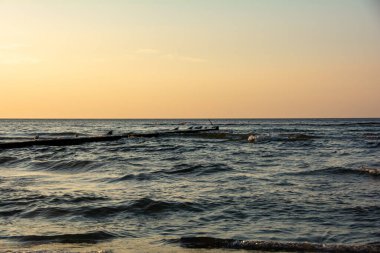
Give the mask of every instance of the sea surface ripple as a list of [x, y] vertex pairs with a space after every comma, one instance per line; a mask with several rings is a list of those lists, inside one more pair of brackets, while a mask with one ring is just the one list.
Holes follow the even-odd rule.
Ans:
[[[107, 247], [114, 247], [111, 241], [128, 242], [138, 240], [164, 247], [181, 238], [217, 238], [301, 243], [359, 245], [379, 245], [380, 238], [380, 119], [302, 119], [224, 120], [213, 120], [213, 124], [220, 126], [220, 132], [185, 135], [172, 135], [150, 138], [127, 138], [112, 142], [102, 142], [71, 146], [42, 146], [18, 149], [0, 150], [0, 250], [27, 245], [71, 244], [88, 244], [109, 243]], [[103, 135], [112, 129], [115, 133], [144, 132], [210, 124], [208, 120], [0, 120], [0, 142], [31, 140], [37, 135], [41, 138], [62, 138], [80, 136]], [[246, 138], [251, 134], [257, 135], [256, 142], [250, 144]]]

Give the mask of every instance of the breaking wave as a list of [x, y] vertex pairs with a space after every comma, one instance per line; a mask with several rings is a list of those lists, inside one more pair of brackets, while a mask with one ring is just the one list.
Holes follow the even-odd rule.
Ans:
[[[377, 230], [380, 213], [378, 182], [380, 171], [379, 155], [380, 119], [324, 120], [220, 120], [215, 123], [221, 126], [219, 131], [181, 133], [180, 129], [199, 128], [207, 121], [195, 121], [180, 126], [179, 120], [145, 120], [141, 121], [119, 120], [84, 120], [50, 121], [32, 120], [3, 122], [0, 126], [0, 143], [5, 143], [22, 141], [18, 137], [32, 138], [38, 133], [42, 143], [47, 139], [62, 141], [55, 146], [44, 145], [10, 149], [0, 147], [0, 251], [4, 250], [10, 240], [13, 247], [28, 247], [20, 243], [93, 243], [118, 239], [108, 245], [119, 247], [133, 238], [143, 241], [187, 236], [176, 241], [186, 247], [215, 247], [237, 249], [253, 249], [253, 245], [261, 245], [261, 251], [292, 251], [305, 252], [314, 250], [318, 252], [372, 252], [366, 243], [375, 242], [370, 247], [375, 247], [380, 235]], [[118, 139], [119, 133], [153, 133], [160, 130], [167, 134], [153, 138], [141, 137]], [[258, 242], [211, 238], [188, 237], [206, 235], [217, 237], [266, 240]], [[64, 142], [71, 139], [102, 140], [98, 143]], [[335, 246], [330, 244], [350, 242], [366, 244]], [[247, 140], [251, 134], [256, 137], [252, 143]], [[115, 130], [111, 137], [105, 134], [110, 130]], [[332, 243], [327, 245], [313, 244], [321, 242]], [[311, 243], [283, 243], [287, 241]], [[82, 134], [78, 139], [76, 133]]]
[[380, 246], [375, 244], [360, 245], [326, 244], [317, 244], [304, 242], [304, 243], [293, 242], [285, 243], [287, 242], [264, 241], [234, 240], [236, 239], [222, 239], [210, 237], [183, 237], [179, 239], [169, 240], [173, 243], [179, 243], [182, 247], [191, 248], [203, 248], [208, 249], [212, 248], [227, 249], [237, 249], [250, 250], [271, 251], [294, 252], [317, 252], [340, 253], [378, 253], [380, 250]]

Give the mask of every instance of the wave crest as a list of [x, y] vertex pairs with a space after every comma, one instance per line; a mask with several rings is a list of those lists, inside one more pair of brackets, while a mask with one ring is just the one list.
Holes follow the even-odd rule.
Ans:
[[174, 165], [171, 169], [167, 170], [161, 170], [149, 173], [129, 174], [123, 176], [112, 180], [109, 182], [119, 182], [131, 180], [135, 180], [139, 181], [150, 180], [158, 178], [162, 176], [175, 175], [179, 176], [194, 175], [194, 174], [198, 176], [214, 174], [215, 173], [220, 173], [233, 170], [234, 169], [222, 163], [210, 164], [198, 164], [192, 165], [183, 163], [183, 164]]
[[380, 176], [380, 169], [378, 168], [374, 168], [362, 167], [358, 169], [339, 167], [332, 167], [328, 168], [314, 170], [301, 172], [295, 173], [300, 176], [307, 175], [314, 175], [329, 174], [333, 174], [342, 175], [349, 174], [366, 175], [376, 177]]
[[250, 250], [271, 251], [300, 252], [318, 252], [341, 253], [378, 253], [380, 250], [380, 246], [375, 244], [361, 245], [337, 245], [306, 243], [298, 243], [266, 241], [251, 241], [245, 240], [223, 239], [208, 237], [184, 237], [174, 240], [171, 242], [180, 243], [182, 247], [193, 248], [215, 248], [238, 249]]
[[49, 218], [54, 218], [66, 216], [80, 216], [91, 219], [105, 218], [127, 213], [135, 215], [146, 215], [163, 214], [169, 212], [183, 211], [198, 212], [203, 210], [200, 205], [188, 202], [161, 201], [153, 200], [149, 198], [141, 198], [126, 204], [99, 206], [83, 206], [79, 208], [75, 207], [38, 207], [19, 214], [23, 218], [34, 218], [38, 217]]
[[95, 168], [99, 166], [100, 165], [96, 162], [91, 160], [70, 160], [72, 161], [64, 160], [60, 160], [56, 161], [38, 161], [32, 162], [32, 166], [37, 169], [42, 169], [56, 171], [54, 170], [61, 171], [71, 171], [69, 172], [77, 171], [81, 171]]

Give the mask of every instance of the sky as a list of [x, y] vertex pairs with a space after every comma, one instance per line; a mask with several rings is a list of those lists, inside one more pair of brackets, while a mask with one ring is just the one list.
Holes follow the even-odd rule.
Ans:
[[380, 117], [380, 1], [370, 0], [125, 0], [0, 0], [0, 118], [305, 118], [320, 118]]

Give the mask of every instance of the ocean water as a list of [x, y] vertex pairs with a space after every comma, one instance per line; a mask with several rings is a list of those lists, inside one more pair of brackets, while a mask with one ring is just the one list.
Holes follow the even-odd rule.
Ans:
[[[71, 146], [43, 146], [15, 149], [0, 150], [0, 250], [52, 250], [63, 249], [76, 251], [107, 250], [118, 252], [194, 251], [181, 242], [181, 238], [204, 237], [244, 240], [258, 240], [280, 242], [300, 242], [351, 245], [378, 245], [380, 241], [380, 119], [255, 119], [249, 120], [219, 119], [212, 122], [220, 127], [219, 133], [203, 133], [187, 135], [172, 135], [150, 138], [127, 138], [111, 142], [100, 142]], [[210, 124], [208, 120], [0, 120], [0, 142], [21, 141], [31, 139], [38, 134], [41, 139], [80, 136], [103, 135], [112, 129], [114, 133], [145, 132]], [[247, 139], [250, 134], [257, 135], [256, 141], [250, 144]]]

